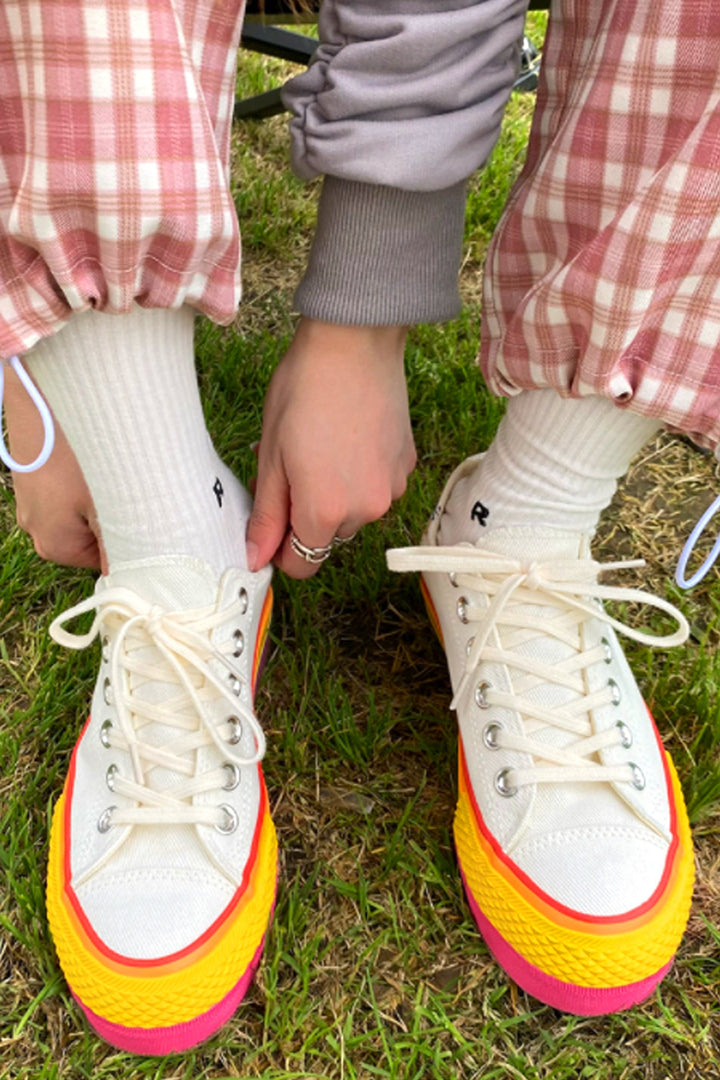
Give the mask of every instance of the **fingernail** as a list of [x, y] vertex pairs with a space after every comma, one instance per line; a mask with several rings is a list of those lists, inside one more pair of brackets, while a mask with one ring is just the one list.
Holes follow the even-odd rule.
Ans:
[[248, 568], [251, 572], [255, 572], [257, 568], [258, 556], [259, 554], [258, 547], [253, 541], [246, 541], [246, 555]]

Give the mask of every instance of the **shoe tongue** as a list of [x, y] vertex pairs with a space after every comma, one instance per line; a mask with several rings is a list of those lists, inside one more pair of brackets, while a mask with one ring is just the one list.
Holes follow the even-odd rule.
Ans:
[[121, 563], [114, 566], [110, 575], [105, 579], [109, 587], [123, 587], [131, 589], [148, 602], [158, 605], [168, 611], [190, 610], [207, 606], [216, 602], [218, 593], [218, 577], [215, 571], [203, 560], [187, 556], [168, 556]]
[[479, 548], [520, 560], [524, 563], [557, 560], [572, 560], [589, 556], [589, 536], [581, 532], [517, 527], [489, 529], [475, 541], [475, 546]]

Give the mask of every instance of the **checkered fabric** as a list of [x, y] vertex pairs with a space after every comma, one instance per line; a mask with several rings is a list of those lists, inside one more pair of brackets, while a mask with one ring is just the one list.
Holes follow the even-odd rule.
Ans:
[[527, 162], [490, 248], [485, 271], [482, 368], [493, 391], [510, 396], [524, 388], [553, 387], [563, 396], [601, 394], [632, 410], [651, 416], [711, 447], [720, 443], [720, 11], [715, 0], [554, 0]]
[[239, 233], [227, 182], [236, 57], [243, 12], [243, 0], [2, 0], [0, 7], [0, 358], [27, 351], [38, 339], [55, 331], [75, 312], [90, 307], [110, 312], [128, 312], [134, 299], [146, 307], [175, 307], [187, 302], [221, 323], [233, 318], [239, 298]]

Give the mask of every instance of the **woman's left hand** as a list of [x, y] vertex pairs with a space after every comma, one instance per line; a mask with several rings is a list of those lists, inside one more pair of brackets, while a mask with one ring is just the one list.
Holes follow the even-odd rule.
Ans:
[[[37, 554], [43, 559], [65, 565], [106, 571], [105, 558], [92, 500], [80, 467], [62, 431], [55, 420], [55, 445], [48, 461], [35, 472], [12, 474], [16, 503], [16, 516], [19, 527], [31, 536]], [[6, 365], [4, 404], [10, 452], [17, 462], [33, 461], [43, 441], [43, 426], [37, 410], [13, 370]]]

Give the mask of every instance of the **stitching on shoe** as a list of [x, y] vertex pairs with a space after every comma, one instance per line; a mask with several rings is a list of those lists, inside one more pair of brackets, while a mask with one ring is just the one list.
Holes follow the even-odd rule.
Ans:
[[636, 840], [651, 844], [667, 853], [669, 842], [648, 829], [644, 830], [612, 826], [586, 826], [543, 835], [520, 843], [513, 850], [513, 857], [520, 852], [529, 853], [554, 848], [566, 847], [570, 846], [572, 841], [583, 840], [595, 840], [604, 838], [621, 840]]

